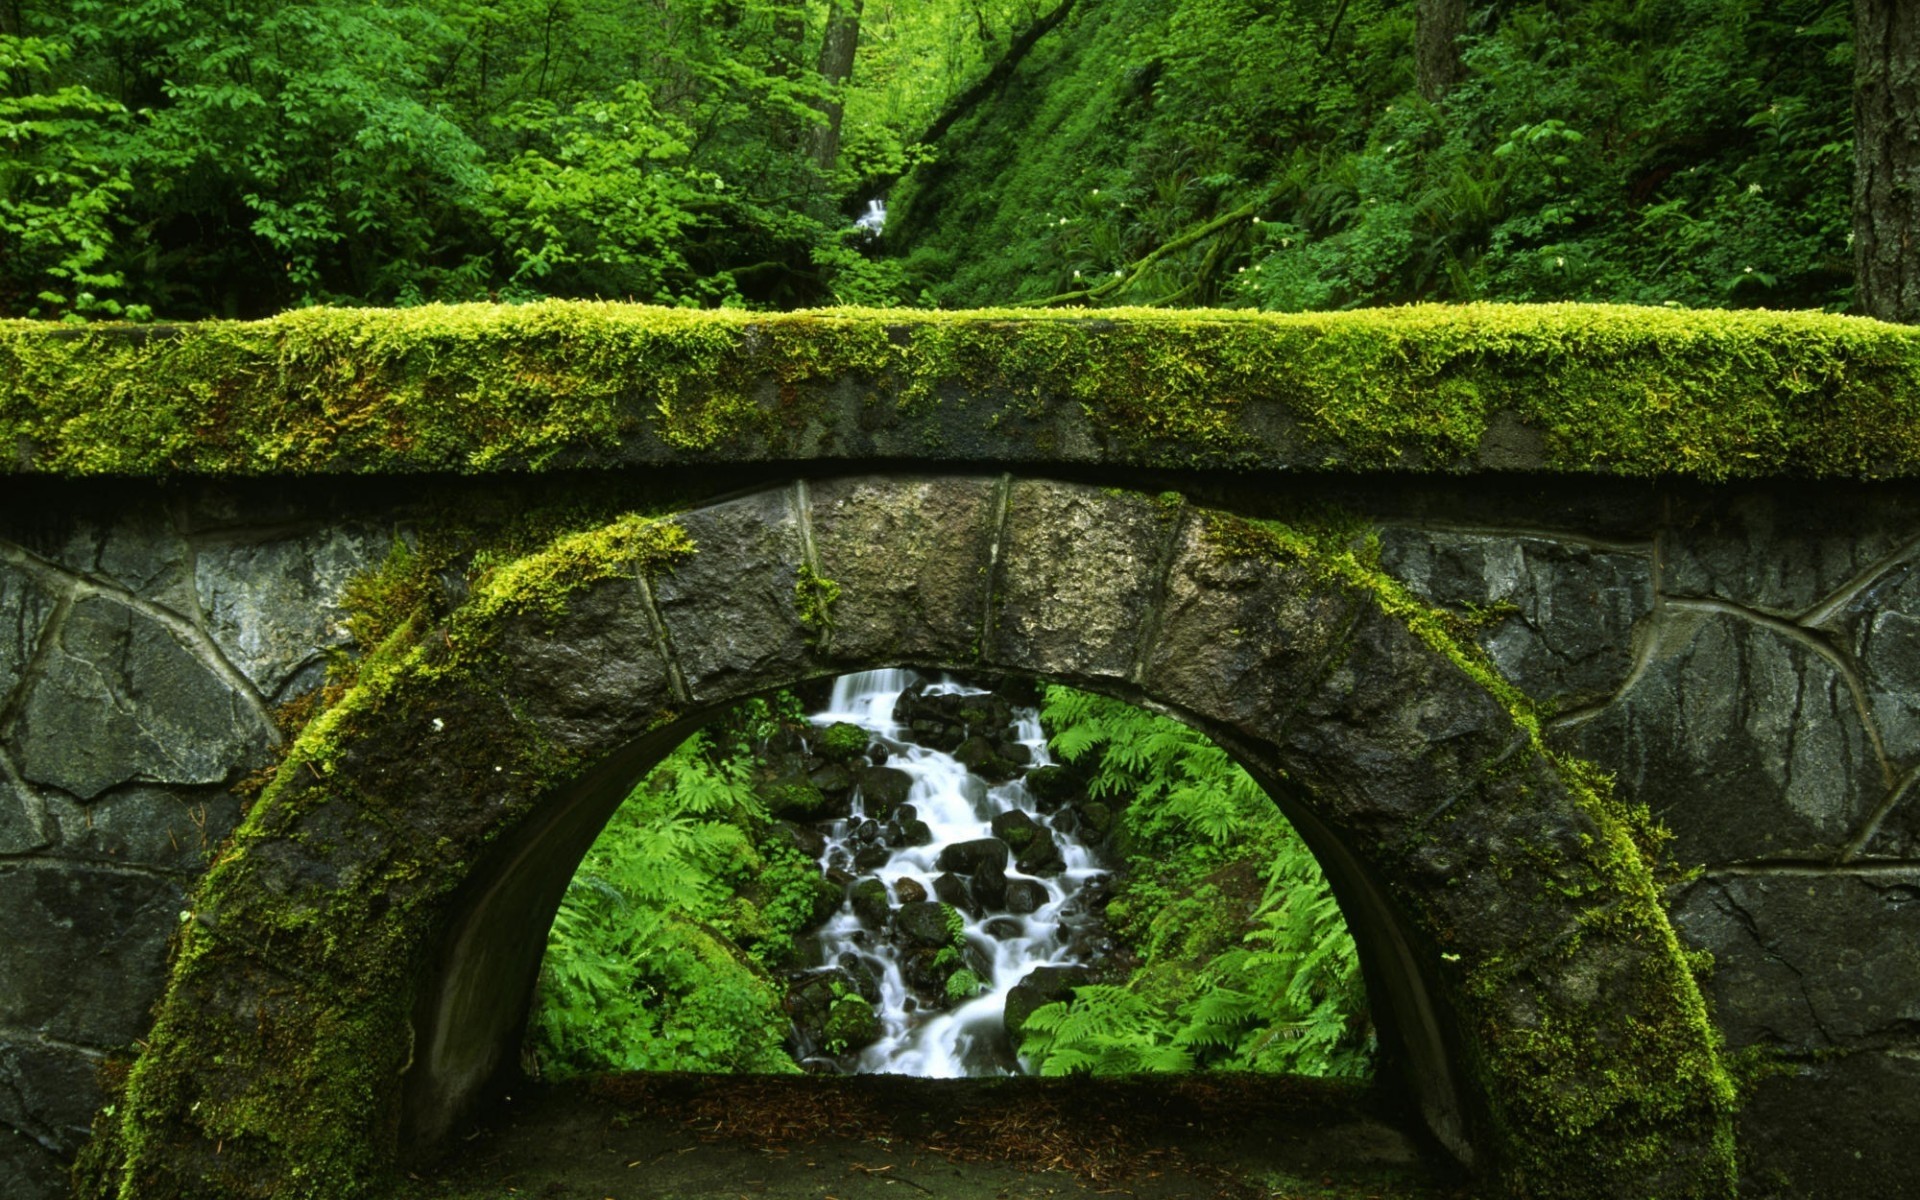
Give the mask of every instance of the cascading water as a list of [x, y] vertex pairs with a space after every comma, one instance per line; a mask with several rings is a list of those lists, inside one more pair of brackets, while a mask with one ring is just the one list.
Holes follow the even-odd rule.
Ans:
[[[827, 708], [809, 718], [815, 726], [856, 725], [872, 739], [868, 757], [904, 776], [884, 799], [868, 797], [888, 780], [868, 770], [868, 786], [852, 790], [849, 815], [830, 823], [820, 860], [827, 877], [848, 884], [850, 900], [816, 932], [821, 969], [859, 979], [878, 1019], [878, 1036], [856, 1052], [801, 1045], [813, 1068], [942, 1077], [1017, 1073], [1021, 1069], [1005, 1024], [1009, 996], [1026, 980], [1030, 998], [1043, 977], [1052, 989], [1040, 999], [1064, 997], [1063, 983], [1079, 982], [1103, 935], [1101, 881], [1108, 872], [1080, 839], [1070, 812], [1046, 813], [1026, 786], [1029, 771], [1052, 764], [1036, 709], [976, 702], [993, 694], [943, 677], [929, 681], [909, 671], [887, 670], [845, 676], [835, 681]], [[952, 936], [950, 911], [959, 915], [959, 938]]]

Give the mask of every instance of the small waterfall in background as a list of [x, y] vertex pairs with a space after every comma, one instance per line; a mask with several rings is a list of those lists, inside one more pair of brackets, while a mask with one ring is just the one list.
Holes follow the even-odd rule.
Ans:
[[1012, 704], [992, 691], [899, 669], [847, 675], [835, 681], [827, 708], [809, 718], [822, 735], [833, 726], [857, 726], [871, 741], [856, 767], [848, 814], [822, 824], [821, 869], [849, 892], [847, 903], [816, 932], [819, 967], [801, 978], [829, 989], [820, 1002], [855, 992], [870, 1002], [878, 1025], [861, 1030], [862, 1047], [797, 1032], [798, 1049], [809, 1069], [940, 1077], [1019, 1073], [1020, 1065], [1006, 1024], [1088, 980], [1084, 969], [1104, 948], [1105, 868], [1078, 837], [1071, 809], [1051, 810], [1028, 789], [1029, 773], [1052, 764], [1036, 708]]
[[872, 199], [868, 201], [866, 210], [855, 222], [855, 227], [869, 235], [876, 237], [883, 232], [887, 214], [884, 200]]

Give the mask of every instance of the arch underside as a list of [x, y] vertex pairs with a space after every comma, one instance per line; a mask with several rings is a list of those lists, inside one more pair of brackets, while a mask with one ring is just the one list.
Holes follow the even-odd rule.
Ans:
[[345, 1195], [447, 1134], [512, 1062], [550, 918], [576, 863], [633, 781], [693, 726], [736, 699], [851, 669], [904, 666], [1037, 676], [1153, 704], [1218, 738], [1278, 800], [1321, 858], [1361, 948], [1387, 1063], [1443, 1144], [1518, 1195], [1731, 1195], [1729, 1093], [1698, 991], [1622, 808], [1539, 747], [1523, 704], [1431, 623], [1368, 583], [1342, 539], [1245, 521], [1164, 496], [1008, 477], [869, 477], [796, 484], [566, 539], [500, 573], [440, 626], [423, 623], [369, 659], [356, 690], [310, 727], [198, 894], [149, 1049], [137, 1064], [118, 1120], [88, 1155], [94, 1191], [138, 1195]]

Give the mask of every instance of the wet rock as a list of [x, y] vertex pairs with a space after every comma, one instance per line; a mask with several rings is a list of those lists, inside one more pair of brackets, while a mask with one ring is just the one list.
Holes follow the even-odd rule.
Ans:
[[831, 807], [831, 802], [822, 790], [807, 780], [788, 777], [771, 783], [762, 785], [756, 789], [772, 814], [777, 817], [802, 821], [817, 819]]
[[[860, 995], [858, 983], [851, 972], [838, 966], [804, 975], [790, 987], [785, 1002], [786, 1011], [793, 1021], [797, 1039], [803, 1052], [825, 1051], [836, 1054], [869, 1043], [878, 1035], [877, 1022], [870, 1004]], [[874, 1033], [863, 1042], [857, 1040], [871, 1022]]]
[[890, 757], [890, 752], [884, 744], [875, 741], [867, 747], [866, 756], [872, 766], [876, 768], [884, 766]]
[[935, 879], [933, 886], [933, 893], [940, 901], [971, 913], [976, 913], [971, 895], [965, 881], [950, 872], [942, 874]]
[[1008, 879], [1004, 868], [989, 861], [982, 864], [979, 870], [972, 875], [969, 882], [969, 893], [973, 897], [977, 911], [991, 911], [1005, 907]]
[[912, 777], [902, 769], [875, 765], [860, 772], [858, 783], [866, 812], [876, 816], [887, 816], [904, 803], [912, 787]]
[[878, 961], [853, 952], [844, 952], [837, 958], [837, 965], [851, 978], [858, 994], [871, 1004], [879, 1004], [881, 993], [880, 979], [885, 970]]
[[928, 898], [927, 888], [918, 881], [905, 876], [895, 881], [893, 891], [896, 900], [903, 904], [921, 902]]
[[1085, 781], [1079, 772], [1067, 765], [1052, 764], [1034, 768], [1027, 773], [1024, 780], [1029, 793], [1044, 812], [1084, 796]]
[[1032, 880], [1015, 879], [1007, 881], [1003, 907], [1010, 912], [1017, 914], [1034, 913], [1048, 901], [1048, 893], [1044, 885]]
[[824, 872], [824, 878], [828, 883], [840, 888], [846, 888], [854, 882], [856, 877], [848, 871], [839, 866], [831, 866]]
[[1007, 781], [1016, 773], [1016, 768], [998, 754], [993, 743], [983, 735], [974, 734], [964, 741], [953, 752], [953, 757], [974, 774], [995, 783]]
[[856, 915], [869, 926], [876, 928], [885, 927], [891, 908], [887, 885], [878, 878], [868, 877], [857, 880], [848, 891], [849, 900]]
[[869, 819], [860, 823], [853, 832], [854, 839], [864, 843], [870, 843], [880, 840], [881, 827], [877, 821]]
[[862, 1048], [878, 1040], [881, 1033], [881, 1025], [871, 1002], [858, 994], [847, 994], [834, 1000], [827, 1014], [823, 1029], [823, 1045], [830, 1053], [843, 1054]]
[[1039, 827], [1027, 813], [1016, 809], [997, 814], [992, 818], [991, 827], [994, 836], [1005, 842], [1016, 854], [1030, 843]]
[[1087, 800], [1073, 806], [1073, 812], [1082, 826], [1099, 836], [1104, 837], [1112, 831], [1114, 811], [1106, 804], [1095, 800]]
[[1015, 917], [1001, 916], [992, 919], [985, 923], [984, 930], [990, 936], [1000, 941], [1025, 936], [1025, 923]]
[[1031, 764], [1033, 756], [1032, 748], [1022, 742], [1010, 740], [997, 745], [996, 751], [1001, 758], [1018, 769]]
[[893, 924], [897, 933], [909, 945], [926, 948], [938, 948], [950, 945], [962, 924], [961, 914], [954, 905], [937, 901], [923, 901], [900, 906], [894, 913]]
[[1092, 981], [1086, 968], [1075, 966], [1041, 966], [1028, 973], [1007, 995], [1004, 1019], [1009, 1036], [1017, 1046], [1027, 1020], [1034, 1011], [1048, 1004], [1072, 999], [1072, 988], [1088, 985]]
[[790, 821], [782, 821], [777, 823], [774, 829], [775, 836], [786, 841], [807, 858], [817, 860], [825, 849], [826, 839], [818, 830]]
[[1057, 874], [1064, 870], [1065, 864], [1053, 831], [1045, 827], [1035, 827], [1030, 843], [1017, 855], [1016, 864], [1021, 872], [1032, 875], [1048, 876]]
[[1008, 844], [996, 838], [983, 838], [953, 844], [942, 849], [936, 861], [937, 869], [965, 874], [974, 874], [983, 866], [990, 863], [1004, 870], [1009, 860]]
[[846, 765], [864, 753], [869, 739], [867, 731], [857, 725], [846, 722], [838, 722], [829, 726], [812, 740], [812, 747], [817, 755], [828, 762]]
[[892, 859], [892, 852], [884, 846], [876, 844], [862, 847], [853, 856], [854, 869], [866, 871], [879, 869]]
[[839, 763], [830, 762], [809, 772], [808, 780], [812, 785], [828, 797], [838, 798], [843, 796], [851, 790], [855, 781], [853, 773], [845, 766]]
[[899, 834], [895, 844], [905, 847], [928, 845], [935, 839], [930, 827], [925, 821], [915, 818], [899, 823]]

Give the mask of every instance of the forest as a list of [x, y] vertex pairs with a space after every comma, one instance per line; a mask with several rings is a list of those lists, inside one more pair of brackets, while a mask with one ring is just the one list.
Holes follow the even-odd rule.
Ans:
[[[1318, 310], [1421, 301], [1607, 301], [1651, 305], [1893, 311], [1855, 293], [1865, 262], [1895, 253], [1855, 201], [1855, 91], [1886, 64], [1858, 64], [1850, 5], [1830, 0], [818, 0], [0, 0], [0, 315], [71, 320], [255, 317], [291, 307], [590, 297], [691, 306], [1126, 304]], [[1899, 92], [1892, 128], [1912, 132], [1914, 97]], [[1869, 0], [1860, 10], [1883, 24], [1899, 6]], [[1880, 208], [1911, 219], [1898, 187]]]

